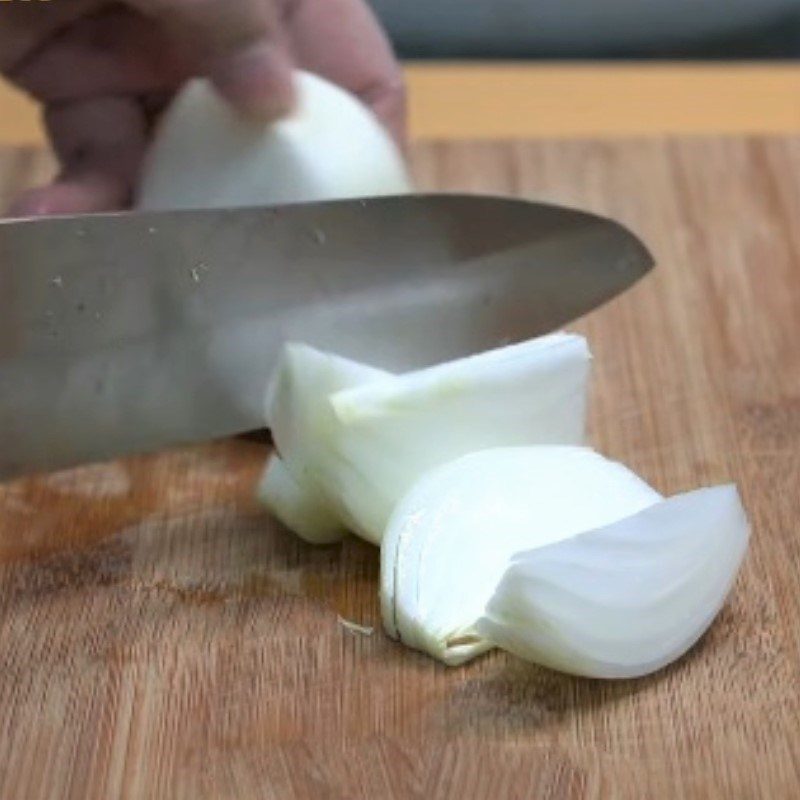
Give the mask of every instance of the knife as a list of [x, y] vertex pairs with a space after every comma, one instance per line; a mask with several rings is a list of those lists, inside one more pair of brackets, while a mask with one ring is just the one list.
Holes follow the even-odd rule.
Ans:
[[124, 213], [0, 222], [0, 474], [2, 478], [239, 433], [263, 426], [263, 400], [269, 375], [284, 341], [300, 341], [391, 370], [415, 368], [548, 332], [582, 315], [624, 290], [649, 270], [654, 260], [639, 240], [619, 224], [587, 213], [516, 199], [461, 195], [411, 195], [261, 208]]

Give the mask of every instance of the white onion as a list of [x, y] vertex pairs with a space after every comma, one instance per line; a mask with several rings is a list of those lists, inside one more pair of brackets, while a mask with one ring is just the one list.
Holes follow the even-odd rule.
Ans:
[[538, 447], [490, 449], [471, 454], [425, 474], [399, 503], [391, 517], [382, 546], [382, 612], [386, 631], [410, 646], [422, 650], [451, 665], [461, 663], [493, 647], [493, 642], [480, 635], [476, 625], [516, 551], [544, 546], [624, 518], [658, 502], [662, 497], [627, 468], [583, 447]]
[[330, 199], [405, 193], [411, 189], [402, 157], [390, 137], [371, 112], [349, 93], [317, 76], [301, 72], [296, 74], [298, 103], [292, 115], [269, 125], [246, 119], [231, 109], [204, 79], [194, 80], [181, 92], [160, 121], [138, 190], [137, 207], [144, 209], [162, 209], [269, 205]]
[[290, 344], [285, 347], [268, 390], [266, 416], [279, 455], [272, 455], [258, 489], [259, 498], [282, 522], [306, 540], [315, 543], [329, 543], [345, 536], [345, 527], [336, 502], [326, 491], [326, 477], [339, 467], [336, 455], [328, 444], [335, 435], [338, 424], [329, 399], [330, 395], [344, 388], [385, 379], [390, 374], [344, 358], [324, 353], [304, 345]]
[[749, 534], [748, 524], [735, 487], [731, 485], [694, 491], [665, 500], [627, 519], [549, 546], [515, 555], [476, 629], [482, 636], [521, 657], [566, 672], [601, 678], [629, 678], [653, 672], [683, 655], [707, 629], [725, 601], [745, 553]]
[[257, 493], [260, 500], [282, 523], [306, 541], [316, 544], [328, 544], [341, 540], [346, 534], [338, 515], [314, 489], [312, 481], [297, 481], [281, 459], [273, 453], [270, 457], [258, 487]]
[[579, 336], [559, 334], [399, 376], [297, 344], [286, 347], [268, 393], [267, 416], [277, 447], [260, 485], [260, 498], [288, 526], [310, 542], [332, 542], [351, 530], [381, 545], [381, 606], [385, 629], [392, 636], [453, 666], [498, 646], [536, 663], [581, 675], [610, 678], [644, 675], [680, 657], [710, 625], [727, 596], [747, 547], [749, 528], [735, 487], [723, 486], [665, 499], [627, 468], [584, 447], [562, 444], [582, 441], [589, 356], [585, 341]]
[[[470, 452], [494, 446], [521, 444], [581, 443], [584, 435], [589, 353], [584, 338], [571, 334], [557, 334], [396, 377], [300, 346], [289, 347], [276, 375], [266, 417], [281, 455], [296, 482], [308, 484], [338, 517], [341, 525], [378, 544], [395, 504], [425, 471]], [[276, 513], [293, 529], [286, 513], [275, 508]], [[272, 506], [266, 491], [261, 496]], [[296, 532], [308, 537], [308, 529]]]

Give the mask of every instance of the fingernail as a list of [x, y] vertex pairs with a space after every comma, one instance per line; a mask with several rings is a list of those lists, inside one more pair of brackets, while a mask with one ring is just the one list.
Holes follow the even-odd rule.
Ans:
[[295, 97], [291, 65], [287, 56], [280, 48], [267, 41], [261, 41], [218, 60], [213, 66], [209, 76], [221, 94], [243, 113], [254, 118], [270, 121], [289, 114], [294, 105]]

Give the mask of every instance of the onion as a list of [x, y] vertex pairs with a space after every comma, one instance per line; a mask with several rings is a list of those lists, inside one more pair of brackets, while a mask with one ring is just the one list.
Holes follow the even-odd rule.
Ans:
[[277, 447], [260, 484], [260, 498], [284, 523], [310, 542], [333, 542], [352, 531], [381, 546], [381, 607], [388, 634], [453, 666], [498, 646], [529, 660], [567, 672], [601, 678], [643, 676], [680, 657], [708, 628], [727, 596], [745, 552], [750, 531], [735, 486], [722, 486], [665, 499], [627, 468], [577, 444], [583, 439], [589, 354], [583, 337], [560, 333], [399, 376], [297, 344], [286, 346], [267, 395], [267, 416]]
[[652, 672], [682, 656], [704, 633], [724, 603], [748, 546], [749, 527], [735, 486], [730, 485], [698, 490], [662, 501], [629, 518], [561, 542], [515, 555], [476, 629], [494, 643], [526, 659], [566, 672], [602, 678], [629, 678]]
[[411, 189], [402, 157], [386, 131], [368, 109], [349, 93], [317, 76], [301, 72], [296, 75], [298, 100], [294, 114], [271, 125], [246, 119], [231, 109], [204, 79], [194, 80], [182, 91], [162, 118], [148, 157], [138, 191], [137, 206], [143, 209], [162, 209], [270, 205], [330, 199], [405, 193]]
[[583, 447], [496, 448], [465, 456], [423, 476], [395, 508], [382, 545], [382, 612], [387, 633], [451, 665], [462, 663], [497, 645], [535, 662], [567, 672], [594, 677], [631, 677], [648, 673], [679, 657], [702, 635], [724, 602], [747, 547], [748, 527], [736, 490], [732, 485], [703, 490], [665, 500], [628, 469]]
[[336, 434], [338, 423], [329, 400], [330, 395], [342, 389], [363, 383], [380, 381], [389, 377], [388, 373], [299, 344], [290, 344], [285, 347], [267, 393], [266, 416], [279, 455], [272, 455], [259, 485], [258, 497], [286, 526], [311, 543], [330, 543], [342, 538], [346, 531], [335, 497], [329, 499], [326, 478], [340, 467], [336, 454], [328, 444]]
[[271, 455], [258, 487], [258, 498], [284, 525], [292, 530], [305, 540], [314, 544], [329, 544], [340, 540], [347, 534], [337, 514], [319, 493], [315, 489], [311, 480], [297, 481], [280, 457]]
[[398, 500], [425, 471], [463, 455], [489, 447], [518, 444], [581, 443], [584, 435], [589, 353], [583, 337], [561, 333], [399, 376], [393, 375], [297, 345], [288, 346], [277, 371], [268, 402], [267, 416], [279, 453], [295, 482], [314, 488], [316, 510], [286, 512], [287, 491], [271, 491], [269, 470], [261, 486], [261, 498], [290, 528], [311, 541], [333, 540], [333, 525], [322, 525], [328, 534], [310, 532], [313, 526], [296, 522], [301, 517], [319, 519], [319, 502], [325, 504], [343, 527], [379, 544], [390, 515]]
[[382, 546], [382, 613], [387, 632], [409, 645], [425, 651], [449, 664], [459, 664], [492, 647], [492, 642], [479, 635], [475, 628], [513, 555], [520, 550], [547, 545], [636, 513], [660, 500], [660, 495], [624, 466], [607, 460], [587, 448], [575, 447], [496, 448], [474, 453], [444, 465], [421, 478], [398, 505], [389, 522]]

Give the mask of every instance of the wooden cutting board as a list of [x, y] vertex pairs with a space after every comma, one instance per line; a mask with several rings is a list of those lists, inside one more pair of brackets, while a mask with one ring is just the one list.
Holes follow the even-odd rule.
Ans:
[[[569, 678], [496, 653], [463, 668], [448, 669], [391, 641], [379, 630], [378, 552], [357, 540], [319, 550], [303, 544], [272, 521], [250, 498], [267, 448], [242, 441], [204, 446], [16, 482], [0, 490], [0, 798], [62, 798], [735, 798], [800, 797], [800, 140], [726, 140], [417, 145], [412, 155], [422, 187], [506, 192], [581, 206], [619, 218], [640, 233], [656, 252], [660, 266], [643, 284], [574, 327], [588, 335], [595, 353], [591, 439], [603, 451], [626, 462], [666, 494], [733, 479], [739, 486], [754, 526], [752, 548], [730, 603], [700, 645], [679, 663], [648, 679], [612, 683]], [[48, 164], [35, 154], [5, 151], [0, 160], [4, 192], [46, 173]], [[372, 636], [351, 632], [341, 620], [374, 627]]]

